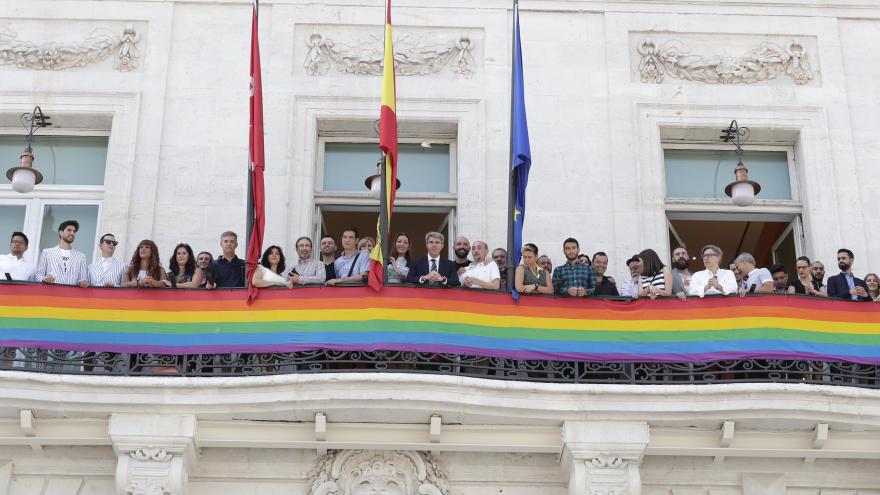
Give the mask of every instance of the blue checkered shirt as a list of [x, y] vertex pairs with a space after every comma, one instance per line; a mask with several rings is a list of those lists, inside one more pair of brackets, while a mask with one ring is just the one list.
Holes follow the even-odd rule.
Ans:
[[572, 267], [571, 263], [566, 262], [565, 264], [556, 267], [553, 272], [552, 279], [553, 284], [559, 294], [567, 295], [568, 288], [582, 287], [586, 289], [587, 296], [593, 295], [596, 287], [596, 279], [595, 272], [591, 266], [581, 263], [575, 263]]

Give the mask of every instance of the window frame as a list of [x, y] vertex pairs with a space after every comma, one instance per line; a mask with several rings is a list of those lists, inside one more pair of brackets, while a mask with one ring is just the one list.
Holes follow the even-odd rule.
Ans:
[[[793, 145], [751, 144], [743, 145], [744, 157], [744, 162], [748, 168], [748, 151], [764, 151], [785, 152], [787, 157], [789, 177], [789, 183], [792, 199], [788, 200], [782, 199], [767, 200], [756, 197], [754, 203], [748, 207], [741, 207], [734, 205], [730, 199], [712, 198], [691, 198], [669, 197], [666, 193], [666, 172], [665, 149], [688, 150], [729, 151], [729, 146], [724, 146], [719, 143], [701, 143], [661, 142], [662, 170], [662, 181], [663, 193], [666, 211], [687, 212], [696, 210], [710, 212], [716, 211], [778, 213], [801, 214], [803, 209], [800, 199], [800, 191], [798, 185], [798, 172], [795, 159], [796, 153]], [[735, 178], [730, 177], [731, 183]]]
[[[109, 172], [110, 150], [110, 130], [79, 128], [66, 128], [62, 129], [42, 128], [35, 137], [35, 141], [47, 136], [84, 137], [108, 137], [107, 154], [102, 185], [57, 185], [53, 184], [39, 185], [31, 192], [22, 194], [13, 190], [11, 184], [0, 184], [0, 205], [22, 205], [26, 206], [23, 232], [29, 237], [29, 245], [24, 258], [36, 264], [39, 256], [39, 249], [42, 232], [42, 223], [45, 207], [53, 205], [66, 206], [97, 206], [96, 229], [95, 239], [88, 240], [92, 247], [90, 259], [94, 260], [99, 254], [97, 243], [103, 219], [103, 202], [105, 198], [107, 177]], [[27, 143], [21, 129], [9, 127], [0, 127], [0, 135], [10, 135], [21, 138], [23, 151]], [[85, 244], [84, 239], [78, 239], [77, 243], [81, 249]], [[35, 160], [34, 167], [39, 170], [39, 155]], [[5, 173], [5, 169], [0, 172]]]

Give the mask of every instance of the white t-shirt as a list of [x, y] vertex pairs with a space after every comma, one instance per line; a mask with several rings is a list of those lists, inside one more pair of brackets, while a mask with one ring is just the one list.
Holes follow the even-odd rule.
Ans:
[[[478, 279], [487, 283], [491, 283], [494, 279], [500, 279], [500, 272], [496, 263], [492, 260], [488, 260], [482, 263], [471, 263], [460, 276], [459, 279], [463, 282], [465, 278], [470, 277]], [[481, 288], [479, 285], [471, 284], [468, 288]]]
[[742, 288], [749, 290], [754, 285], [757, 290], [762, 287], [765, 282], [773, 282], [772, 274], [765, 268], [756, 268], [751, 271], [743, 282]]

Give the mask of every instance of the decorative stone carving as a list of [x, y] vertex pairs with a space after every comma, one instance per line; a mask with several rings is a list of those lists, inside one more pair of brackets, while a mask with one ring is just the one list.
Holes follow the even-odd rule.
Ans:
[[750, 84], [777, 78], [781, 75], [786, 75], [792, 78], [797, 85], [805, 85], [814, 78], [806, 50], [803, 44], [792, 41], [784, 48], [778, 44], [770, 42], [763, 42], [746, 55], [738, 57], [723, 55], [691, 55], [691, 48], [685, 42], [674, 39], [666, 41], [659, 46], [652, 40], [647, 38], [638, 43], [637, 50], [641, 57], [638, 67], [639, 74], [642, 82], [650, 82], [661, 83], [666, 75], [671, 78], [715, 84]]
[[639, 469], [648, 441], [648, 428], [646, 423], [605, 421], [606, 422], [565, 422], [563, 428], [564, 445], [563, 454], [563, 462], [570, 469], [569, 495], [640, 495], [641, 485]]
[[[444, 43], [430, 43], [413, 36], [403, 36], [394, 40], [396, 74], [400, 76], [428, 75], [447, 69], [461, 77], [471, 78], [477, 69], [472, 53], [473, 47], [469, 37], [463, 35], [456, 41]], [[313, 33], [307, 41], [308, 49], [303, 65], [309, 75], [322, 76], [327, 74], [332, 65], [340, 72], [355, 75], [381, 75], [383, 68], [383, 40], [375, 37], [350, 44], [337, 42], [319, 33]]]
[[116, 59], [114, 65], [117, 70], [129, 71], [135, 68], [139, 53], [137, 49], [138, 36], [132, 26], [128, 26], [119, 38], [107, 29], [99, 28], [82, 41], [67, 43], [40, 43], [19, 39], [18, 34], [8, 29], [0, 29], [0, 64], [12, 65], [24, 69], [47, 70], [61, 70], [78, 67], [82, 67], [99, 62], [114, 54]]
[[315, 469], [310, 473], [308, 495], [372, 495], [376, 494], [389, 495], [449, 495], [447, 476], [429, 453], [410, 451], [341, 450], [331, 451], [320, 459]]
[[185, 458], [181, 455], [176, 455], [160, 447], [141, 447], [129, 452], [127, 456], [121, 455], [118, 461], [116, 478], [118, 494], [126, 495], [182, 495], [187, 481]]

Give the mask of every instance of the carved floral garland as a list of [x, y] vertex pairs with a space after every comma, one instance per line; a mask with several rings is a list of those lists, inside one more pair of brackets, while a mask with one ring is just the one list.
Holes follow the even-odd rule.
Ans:
[[806, 51], [803, 45], [793, 41], [784, 48], [774, 43], [764, 42], [745, 56], [737, 57], [718, 55], [706, 57], [699, 55], [690, 55], [691, 49], [682, 41], [671, 39], [659, 46], [651, 39], [643, 39], [638, 46], [638, 53], [642, 56], [638, 68], [642, 82], [650, 82], [661, 83], [665, 76], [678, 79], [710, 83], [732, 84], [739, 83], [749, 84], [776, 78], [781, 75], [789, 75], [797, 85], [804, 85], [814, 78]]
[[[471, 40], [464, 35], [456, 41], [445, 45], [429, 45], [411, 36], [404, 36], [394, 41], [396, 74], [402, 76], [424, 75], [441, 72], [445, 67], [461, 77], [469, 78], [473, 76], [476, 67], [472, 54]], [[319, 33], [311, 34], [307, 43], [309, 49], [303, 65], [310, 76], [327, 75], [331, 66], [336, 66], [339, 72], [356, 75], [382, 75], [384, 58], [382, 40], [373, 37], [369, 40], [350, 45], [335, 42]]]
[[7, 29], [0, 29], [0, 64], [13, 65], [22, 69], [49, 70], [60, 70], [84, 66], [99, 62], [116, 53], [114, 67], [118, 70], [127, 72], [135, 68], [138, 55], [137, 45], [138, 35], [130, 25], [119, 38], [106, 29], [99, 28], [82, 41], [67, 43], [37, 43], [19, 39], [17, 33]]

